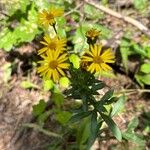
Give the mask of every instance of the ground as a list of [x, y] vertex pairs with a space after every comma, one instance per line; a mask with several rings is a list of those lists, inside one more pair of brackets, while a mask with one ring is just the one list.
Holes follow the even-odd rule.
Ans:
[[[41, 93], [40, 89], [25, 89], [21, 87], [21, 83], [26, 77], [21, 73], [19, 68], [15, 73], [13, 73], [11, 77], [7, 83], [3, 81], [4, 71], [2, 66], [0, 69], [1, 82], [0, 85], [1, 89], [0, 96], [0, 119], [1, 123], [0, 128], [0, 150], [23, 150], [28, 149], [33, 150], [31, 149], [42, 150], [47, 146], [50, 141], [49, 137], [46, 136], [34, 130], [30, 130], [22, 127], [22, 124], [25, 123], [33, 122], [34, 119], [32, 113], [32, 106], [37, 103], [41, 98], [48, 99], [49, 95], [47, 92]], [[139, 128], [142, 129], [142, 122], [144, 121], [144, 117], [141, 115], [145, 112], [148, 112], [150, 109], [150, 98], [147, 96], [142, 94], [137, 91], [132, 93], [128, 93], [128, 99], [127, 99], [124, 112], [120, 114], [115, 118], [115, 122], [118, 124], [121, 129], [125, 129], [129, 121], [135, 116], [139, 117], [141, 123], [140, 124]], [[130, 78], [125, 75], [117, 73], [116, 78], [112, 78], [102, 77], [101, 80], [104, 80], [108, 84], [114, 87], [115, 91], [120, 91], [120, 87], [123, 89], [130, 87], [135, 87], [137, 86]], [[37, 72], [33, 69], [31, 72], [30, 80], [34, 83], [41, 87], [41, 80], [36, 73]], [[101, 143], [101, 150], [109, 149], [110, 145], [117, 143], [115, 140]], [[1, 51], [1, 66], [8, 61], [6, 60], [7, 54]], [[25, 48], [29, 49], [29, 45], [27, 45], [22, 47], [22, 51]]]
[[[3, 50], [0, 50], [0, 116], [0, 150], [44, 150], [51, 141], [51, 138], [35, 130], [26, 128], [22, 126], [25, 123], [34, 123], [35, 119], [32, 114], [32, 106], [38, 103], [40, 99], [48, 100], [50, 93], [48, 92], [43, 92], [42, 88], [42, 81], [36, 71], [34, 66], [30, 60], [37, 61], [36, 50], [40, 47], [36, 40], [28, 44], [24, 44], [19, 48], [15, 48], [15, 50], [8, 53]], [[116, 93], [122, 92], [125, 90], [126, 95], [128, 96], [126, 101], [124, 111], [114, 118], [117, 125], [123, 130], [127, 127], [127, 125], [133, 117], [138, 117], [140, 122], [136, 131], [142, 134], [147, 138], [149, 136], [147, 132], [144, 131], [145, 126], [145, 122], [148, 120], [144, 113], [150, 113], [150, 93], [145, 93], [141, 90], [135, 90], [142, 88], [138, 84], [132, 77], [133, 68], [135, 68], [137, 62], [132, 60], [129, 64], [129, 71], [131, 72], [131, 76], [130, 76], [121, 70], [120, 66], [113, 66], [115, 73], [116, 78], [104, 77], [99, 78], [104, 81], [110, 86], [114, 88]], [[107, 27], [112, 30], [114, 35], [118, 35], [117, 40], [109, 41], [115, 52], [118, 52], [118, 42], [123, 35], [123, 28], [127, 30], [130, 28], [133, 34], [133, 38], [137, 43], [141, 41], [142, 32], [137, 29], [131, 25], [121, 20], [106, 14], [105, 20], [101, 20], [101, 24]], [[112, 150], [114, 145], [114, 149], [131, 150], [135, 148], [133, 144], [125, 145], [125, 143], [119, 143], [113, 139], [108, 141], [104, 140], [103, 142], [96, 141], [93, 147], [93, 150], [99, 149], [102, 150]], [[129, 13], [137, 19], [140, 15], [139, 13], [132, 12], [132, 6], [128, 3], [119, 0], [115, 2], [122, 8], [122, 13], [128, 15]], [[26, 89], [21, 86], [22, 81], [26, 80], [28, 79], [38, 87]], [[150, 24], [150, 20], [146, 17], [141, 16], [140, 21], [144, 23], [148, 28]], [[13, 69], [10, 75], [8, 70], [4, 65], [11, 63]], [[147, 143], [144, 149], [148, 150], [150, 146], [150, 141], [147, 140]], [[131, 92], [127, 91], [129, 89], [136, 89]], [[114, 4], [112, 1], [112, 6], [110, 3], [110, 7], [113, 8]], [[49, 119], [49, 124], [53, 124], [55, 126]], [[119, 65], [119, 60], [117, 60]], [[107, 41], [103, 41], [104, 43]]]

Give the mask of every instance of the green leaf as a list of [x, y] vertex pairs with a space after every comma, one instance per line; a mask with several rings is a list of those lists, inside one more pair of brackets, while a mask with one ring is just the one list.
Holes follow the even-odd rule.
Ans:
[[52, 97], [51, 98], [54, 102], [57, 107], [59, 108], [63, 105], [64, 101], [64, 96], [60, 93], [52, 93]]
[[43, 113], [45, 109], [47, 104], [46, 103], [44, 100], [40, 100], [38, 104], [33, 106], [33, 112], [32, 112], [34, 116], [38, 116], [42, 114]]
[[97, 112], [95, 111], [92, 112], [91, 121], [91, 130], [92, 134], [96, 134], [97, 128]]
[[144, 10], [142, 9], [146, 8], [148, 0], [134, 0], [133, 3], [135, 8], [139, 10]]
[[138, 126], [139, 122], [138, 118], [133, 118], [128, 125], [128, 127], [127, 132], [131, 132], [135, 130], [134, 129]]
[[101, 83], [94, 83], [92, 86], [91, 90], [96, 91], [101, 89], [105, 87], [105, 83], [103, 82], [99, 82]]
[[120, 96], [117, 102], [113, 105], [113, 109], [111, 113], [111, 117], [115, 116], [117, 114], [124, 108], [125, 102], [125, 96], [123, 95], [121, 96]]
[[82, 119], [89, 116], [89, 114], [90, 116], [92, 112], [90, 111], [86, 112], [83, 112], [76, 114], [75, 115], [71, 117], [70, 122], [73, 123]]
[[45, 122], [48, 118], [52, 112], [52, 110], [48, 110], [50, 111], [41, 112], [43, 113], [39, 115], [37, 120], [38, 120], [39, 125], [42, 126], [43, 126]]
[[97, 137], [98, 132], [100, 127], [102, 124], [103, 123], [98, 123], [97, 118], [97, 112], [95, 111], [92, 112], [91, 121], [91, 126], [90, 133], [91, 133], [89, 137], [88, 144], [87, 150], [88, 149], [93, 145], [93, 144]]
[[150, 58], [150, 46], [146, 46], [144, 47], [146, 52], [147, 52], [147, 57]]
[[67, 122], [68, 124], [68, 122], [71, 117], [71, 113], [67, 111], [59, 111], [61, 112], [57, 112], [56, 115], [56, 120], [63, 125], [66, 125]]
[[123, 138], [127, 140], [131, 141], [141, 146], [144, 146], [145, 144], [145, 140], [142, 140], [144, 139], [140, 136], [134, 133], [124, 132], [126, 133], [122, 133]]
[[0, 48], [2, 48], [6, 51], [10, 51], [12, 48], [15, 42], [16, 44], [17, 40], [15, 35], [14, 35], [12, 31], [7, 28], [5, 28], [1, 31], [0, 36], [0, 41], [1, 45], [0, 43]]
[[93, 18], [91, 19], [95, 19], [99, 18], [99, 19], [104, 17], [103, 13], [94, 7], [88, 4], [85, 4], [84, 7], [84, 11], [86, 14], [87, 17], [88, 15], [90, 19]]
[[110, 90], [106, 92], [104, 96], [103, 96], [99, 102], [102, 104], [103, 104], [109, 100], [113, 95], [114, 91], [115, 90], [111, 89]]
[[150, 74], [146, 74], [144, 75], [137, 75], [135, 76], [137, 80], [147, 85], [150, 85]]
[[137, 74], [136, 73], [135, 78], [139, 84], [143, 87], [144, 87], [144, 85], [142, 81], [141, 80], [142, 76], [141, 76]]
[[112, 119], [108, 116], [102, 113], [100, 113], [101, 117], [103, 118], [105, 122], [108, 126], [112, 132], [115, 137], [120, 141], [122, 140], [122, 135], [120, 130]]
[[77, 144], [78, 144], [81, 150], [86, 148], [82, 148], [86, 145], [84, 145], [87, 141], [90, 135], [90, 120], [89, 119], [91, 118], [86, 118], [84, 119], [80, 122], [80, 126], [78, 126], [77, 131], [77, 135], [76, 136], [77, 140]]
[[141, 66], [140, 71], [143, 71], [141, 72], [148, 74], [146, 73], [150, 73], [150, 63], [146, 63]]
[[77, 55], [73, 54], [71, 54], [69, 58], [70, 62], [72, 63], [74, 68], [78, 69], [80, 66], [80, 59]]
[[122, 62], [125, 68], [126, 72], [128, 71], [128, 62], [129, 48], [127, 47], [121, 47], [120, 49], [122, 60]]
[[54, 84], [52, 80], [44, 80], [43, 83], [44, 91], [48, 91], [52, 89], [54, 86]]
[[140, 54], [142, 56], [146, 57], [147, 55], [145, 50], [143, 49], [145, 48], [143, 48], [136, 43], [135, 42], [131, 42], [131, 50], [133, 50], [136, 54]]

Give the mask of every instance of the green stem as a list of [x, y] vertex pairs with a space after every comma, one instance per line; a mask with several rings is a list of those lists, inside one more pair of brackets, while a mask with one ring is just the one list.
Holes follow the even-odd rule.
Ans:
[[38, 125], [33, 123], [26, 123], [21, 126], [25, 127], [32, 128], [40, 132], [41, 132], [46, 135], [50, 137], [62, 138], [62, 136], [56, 133], [49, 131], [45, 129], [44, 129]]

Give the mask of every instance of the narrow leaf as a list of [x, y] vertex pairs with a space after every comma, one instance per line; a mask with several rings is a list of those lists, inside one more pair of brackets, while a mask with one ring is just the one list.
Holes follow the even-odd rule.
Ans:
[[125, 103], [125, 96], [124, 95], [120, 97], [117, 102], [113, 105], [113, 109], [111, 113], [111, 117], [115, 116], [116, 114], [120, 112], [123, 108]]
[[71, 117], [70, 122], [73, 123], [82, 119], [90, 115], [92, 113], [89, 111], [87, 112], [82, 112], [75, 115]]
[[143, 138], [138, 135], [134, 133], [130, 133], [126, 132], [122, 134], [123, 138], [127, 140], [131, 141], [141, 146], [144, 146], [145, 144], [145, 140], [144, 142]]
[[98, 105], [102, 105], [106, 103], [107, 103], [107, 102], [113, 95], [114, 90], [112, 89], [110, 89], [110, 90], [105, 93], [105, 94], [98, 103], [100, 104]]
[[127, 132], [131, 132], [138, 126], [139, 122], [138, 117], [137, 119], [136, 117], [132, 119], [128, 125], [128, 127]]
[[100, 113], [102, 118], [103, 118], [106, 123], [112, 132], [115, 137], [120, 141], [122, 140], [122, 135], [120, 130], [112, 119], [108, 116], [102, 113]]

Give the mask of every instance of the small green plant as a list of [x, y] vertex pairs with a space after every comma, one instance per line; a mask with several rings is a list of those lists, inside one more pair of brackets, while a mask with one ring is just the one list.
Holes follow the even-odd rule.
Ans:
[[[136, 69], [136, 72], [133, 72], [135, 78], [138, 83], [143, 87], [145, 86], [143, 85], [150, 85], [150, 54], [149, 56], [150, 50], [150, 46], [142, 44], [141, 46], [140, 44], [135, 42], [128, 37], [124, 37], [122, 40], [120, 47], [120, 50], [122, 58], [122, 62], [125, 68], [126, 73], [128, 73], [129, 68], [130, 69], [128, 65], [129, 59], [129, 57], [134, 58], [140, 58], [139, 60], [137, 59], [138, 63], [138, 69]], [[134, 69], [135, 71], [135, 68]]]

